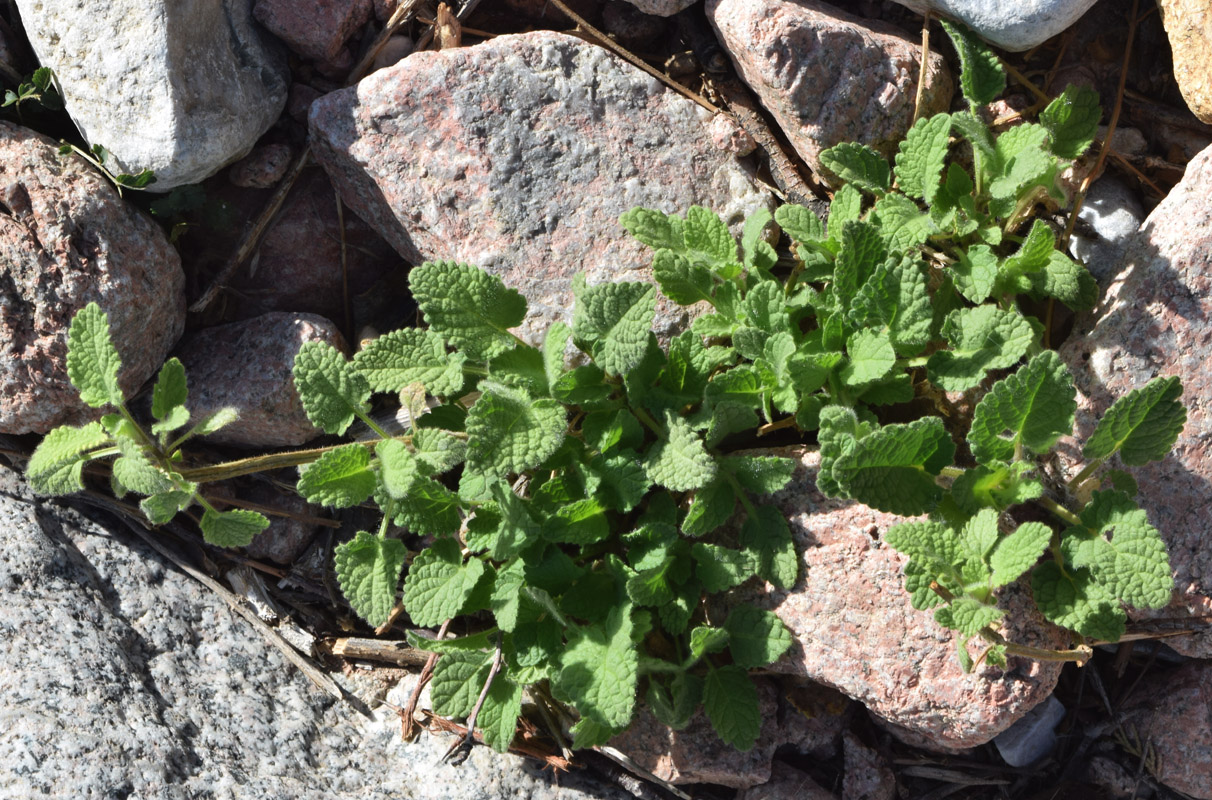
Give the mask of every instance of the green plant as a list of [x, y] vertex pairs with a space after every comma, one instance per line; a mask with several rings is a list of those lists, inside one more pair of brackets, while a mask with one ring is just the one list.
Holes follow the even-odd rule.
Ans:
[[55, 76], [50, 68], [42, 67], [35, 70], [27, 81], [22, 81], [16, 90], [6, 89], [0, 108], [13, 107], [20, 121], [24, 122], [22, 111], [22, 105], [31, 101], [47, 111], [56, 111], [63, 108], [62, 98], [54, 82]]
[[[1160, 538], [1131, 500], [1125, 473], [1096, 474], [1113, 454], [1130, 466], [1160, 457], [1171, 447], [1185, 419], [1176, 378], [1160, 379], [1116, 402], [1085, 446], [1089, 465], [1064, 486], [1045, 458], [1072, 426], [1077, 401], [1070, 377], [1056, 355], [1039, 346], [1043, 325], [1021, 309], [1022, 296], [1051, 297], [1081, 308], [1094, 302], [1088, 274], [1056, 249], [1051, 229], [1036, 221], [1024, 237], [1014, 233], [1036, 203], [1056, 195], [1056, 171], [1090, 142], [1090, 117], [1049, 106], [1044, 125], [995, 137], [972, 113], [931, 117], [913, 128], [894, 167], [865, 147], [844, 144], [822, 157], [846, 183], [834, 196], [827, 227], [805, 207], [783, 206], [772, 217], [794, 241], [795, 264], [784, 268], [767, 238], [772, 216], [765, 211], [748, 220], [739, 246], [717, 215], [696, 206], [682, 217], [634, 208], [620, 222], [655, 251], [651, 270], [666, 297], [711, 308], [663, 347], [652, 333], [657, 287], [637, 282], [589, 286], [576, 279], [573, 324], [555, 323], [537, 348], [510, 332], [526, 318], [526, 301], [498, 279], [464, 263], [427, 263], [413, 270], [410, 285], [429, 327], [386, 333], [349, 360], [326, 343], [305, 344], [294, 362], [295, 383], [308, 418], [327, 434], [342, 435], [359, 419], [379, 438], [194, 468], [183, 463], [180, 445], [218, 423], [205, 423], [172, 440], [188, 422], [184, 374], [176, 360], [167, 363], [154, 389], [151, 433], [142, 431], [124, 407], [103, 314], [91, 304], [73, 321], [67, 371], [88, 404], [118, 409], [97, 423], [52, 431], [32, 456], [26, 475], [37, 490], [62, 494], [80, 489], [85, 462], [111, 456], [115, 489], [148, 495], [141, 507], [157, 523], [197, 501], [206, 540], [224, 546], [244, 545], [266, 522], [253, 512], [215, 512], [197, 486], [256, 471], [299, 465], [298, 493], [310, 501], [338, 508], [372, 502], [384, 512], [378, 532], [361, 531], [336, 549], [335, 572], [350, 607], [372, 626], [392, 619], [403, 572], [402, 607], [418, 627], [460, 620], [467, 635], [445, 641], [410, 635], [412, 645], [440, 654], [431, 685], [435, 712], [469, 719], [499, 751], [512, 740], [524, 690], [559, 716], [575, 711], [574, 746], [601, 744], [630, 722], [639, 695], [665, 724], [681, 729], [701, 706], [722, 740], [744, 750], [754, 744], [760, 724], [756, 689], [746, 670], [774, 662], [790, 647], [790, 635], [775, 615], [742, 602], [721, 616], [707, 600], [757, 576], [783, 589], [799, 585], [799, 559], [786, 518], [758, 498], [783, 489], [794, 473], [793, 460], [744, 451], [775, 429], [816, 435], [821, 457], [817, 483], [822, 492], [902, 515], [932, 515], [891, 529], [886, 540], [911, 556], [905, 575], [915, 605], [961, 633], [960, 659], [971, 667], [966, 641], [976, 635], [991, 641], [982, 658], [1001, 663], [1007, 653], [1084, 660], [1088, 646], [1054, 653], [1004, 641], [994, 591], [1030, 570], [1039, 610], [1080, 637], [1115, 638], [1123, 629], [1120, 602], [1153, 607], [1168, 599], [1170, 567]], [[388, 435], [369, 414], [374, 393], [396, 394], [414, 422], [402, 435]], [[981, 91], [989, 63], [969, 41], [964, 92]], [[949, 144], [952, 130], [974, 143], [971, 174]], [[1017, 516], [1026, 503], [1053, 512], [1060, 526]], [[978, 403], [970, 414], [946, 397], [960, 392]], [[411, 555], [397, 529], [417, 535], [423, 548]], [[1081, 94], [1067, 91], [1059, 102], [1083, 110]]]
[[88, 152], [74, 144], [60, 140], [59, 155], [69, 155], [73, 152], [91, 164], [107, 178], [115, 187], [120, 197], [124, 188], [128, 189], [143, 190], [148, 186], [156, 182], [156, 178], [152, 170], [145, 168], [138, 173], [133, 175], [123, 172], [115, 173], [110, 170], [108, 164], [113, 155], [101, 144], [93, 144]]

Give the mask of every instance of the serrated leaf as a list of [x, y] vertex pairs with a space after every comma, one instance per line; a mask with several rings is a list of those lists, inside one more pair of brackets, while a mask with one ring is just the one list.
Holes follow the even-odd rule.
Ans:
[[368, 382], [339, 351], [327, 342], [309, 341], [302, 345], [295, 357], [293, 371], [295, 385], [308, 418], [316, 427], [330, 434], [343, 434], [358, 413], [365, 413], [370, 409], [367, 401], [371, 392]]
[[834, 476], [834, 469], [838, 460], [855, 445], [857, 439], [867, 435], [872, 427], [860, 422], [852, 409], [831, 405], [821, 410], [819, 414], [820, 429], [818, 434], [821, 462], [816, 481], [818, 488], [826, 497], [845, 498], [850, 497]]
[[935, 619], [940, 625], [958, 631], [966, 636], [973, 636], [1005, 614], [995, 606], [988, 605], [968, 596], [956, 597], [950, 604], [938, 608], [935, 613]]
[[113, 476], [127, 489], [141, 495], [148, 496], [159, 494], [176, 488], [174, 480], [166, 473], [151, 462], [143, 452], [132, 448], [129, 452], [114, 461], [112, 466]]
[[[164, 421], [175, 409], [184, 405], [188, 398], [187, 382], [184, 367], [178, 359], [174, 357], [167, 360], [160, 369], [153, 391], [152, 402], [152, 414], [156, 420]], [[182, 422], [169, 431], [186, 423]], [[188, 413], [184, 417], [188, 422]]]
[[821, 164], [844, 181], [870, 193], [881, 195], [889, 191], [891, 174], [889, 164], [880, 154], [870, 147], [859, 143], [842, 143], [821, 152], [819, 156]]
[[414, 533], [437, 536], [448, 536], [458, 532], [461, 522], [458, 496], [441, 484], [431, 479], [425, 478], [416, 482], [405, 497], [394, 502], [394, 522]]
[[795, 460], [789, 458], [768, 456], [731, 456], [721, 459], [721, 466], [735, 477], [740, 485], [750, 491], [760, 495], [772, 494], [784, 488], [793, 476], [796, 466]]
[[121, 360], [111, 340], [107, 316], [95, 302], [91, 302], [75, 314], [69, 329], [66, 370], [70, 380], [80, 393], [81, 400], [91, 407], [97, 408], [107, 405], [120, 406], [124, 400], [118, 381], [118, 372], [121, 366]]
[[873, 224], [857, 221], [851, 221], [842, 226], [841, 245], [835, 264], [833, 290], [843, 307], [849, 306], [861, 285], [866, 282], [887, 257], [888, 251], [878, 229]]
[[1021, 447], [1037, 455], [1049, 451], [1058, 438], [1071, 433], [1076, 409], [1076, 393], [1069, 370], [1054, 351], [1043, 351], [1007, 378], [997, 382], [977, 405], [967, 439], [978, 462], [984, 464], [994, 461], [1009, 461], [1016, 458]]
[[200, 436], [209, 435], [236, 421], [240, 417], [238, 412], [235, 408], [225, 407], [212, 412], [206, 416], [190, 430], [190, 434]]
[[1113, 597], [1091, 580], [1088, 570], [1082, 569], [1066, 572], [1055, 561], [1047, 561], [1033, 571], [1031, 581], [1033, 595], [1036, 605], [1045, 618], [1057, 624], [1086, 636], [1115, 643], [1124, 633], [1126, 616]]
[[676, 674], [670, 682], [668, 690], [655, 678], [649, 677], [649, 690], [646, 696], [647, 703], [659, 722], [675, 730], [682, 730], [687, 726], [701, 703], [703, 683], [702, 678], [691, 673], [681, 672]]
[[842, 240], [843, 229], [846, 223], [859, 220], [862, 214], [862, 196], [858, 189], [848, 184], [836, 191], [830, 205], [827, 226], [828, 237], [839, 242]]
[[354, 539], [336, 546], [334, 553], [334, 569], [343, 594], [357, 614], [370, 625], [376, 627], [387, 621], [396, 602], [396, 588], [406, 557], [406, 547], [399, 540], [376, 536], [365, 531], [358, 531]]
[[984, 507], [1000, 510], [1043, 496], [1044, 488], [1041, 481], [1025, 476], [1032, 466], [1030, 462], [1017, 462], [1012, 466], [1000, 461], [992, 461], [973, 469], [967, 470], [953, 481], [951, 495], [960, 510], [972, 515]]
[[466, 455], [466, 443], [449, 432], [438, 429], [416, 429], [413, 434], [413, 445], [416, 457], [430, 474], [441, 474], [453, 468], [463, 461]]
[[924, 568], [933, 574], [945, 572], [962, 559], [963, 555], [960, 537], [955, 531], [946, 525], [933, 521], [912, 521], [897, 524], [889, 528], [883, 536], [885, 543], [909, 557], [920, 568]]
[[721, 740], [743, 752], [751, 749], [756, 742], [761, 726], [761, 718], [756, 687], [742, 667], [731, 665], [709, 671], [704, 680], [703, 697], [704, 709], [714, 729]]
[[654, 249], [669, 248], [679, 251], [684, 245], [680, 219], [656, 210], [640, 207], [634, 207], [620, 216], [619, 224], [636, 239]]
[[912, 197], [923, 198], [928, 205], [933, 203], [940, 187], [942, 170], [948, 154], [951, 123], [950, 115], [942, 113], [919, 119], [907, 133], [905, 139], [900, 143], [895, 160], [897, 184], [904, 193]]
[[594, 361], [609, 374], [621, 375], [633, 369], [643, 358], [655, 312], [656, 293], [653, 285], [641, 283], [606, 283], [583, 288], [578, 295], [574, 312], [573, 329], [574, 338], [579, 342], [591, 343]]
[[724, 591], [742, 583], [755, 573], [754, 559], [746, 552], [700, 542], [694, 545], [691, 552], [697, 563], [696, 575], [704, 590], [710, 593]]
[[1004, 91], [1006, 84], [1005, 73], [997, 56], [965, 26], [945, 20], [939, 20], [951, 40], [959, 56], [961, 65], [960, 83], [963, 94], [971, 106], [983, 106], [993, 101]]
[[951, 465], [956, 448], [939, 417], [928, 417], [905, 424], [887, 425], [858, 440], [837, 458], [832, 470], [833, 477], [844, 490], [855, 499], [881, 511], [909, 516], [925, 513], [934, 507], [943, 494], [934, 479], [945, 466]]
[[1084, 86], [1068, 85], [1062, 94], [1053, 100], [1040, 114], [1040, 123], [1049, 131], [1052, 152], [1060, 158], [1075, 159], [1081, 156], [1094, 140], [1102, 115], [1102, 110], [1099, 104], [1099, 95], [1094, 89]]
[[411, 291], [430, 328], [473, 360], [486, 361], [513, 347], [517, 343], [508, 329], [522, 324], [526, 311], [526, 301], [520, 293], [508, 287], [498, 278], [470, 265], [450, 262], [427, 262], [412, 270], [409, 277]]
[[683, 237], [686, 254], [693, 261], [704, 263], [714, 268], [737, 263], [736, 243], [728, 229], [718, 215], [708, 209], [698, 206], [691, 206], [687, 212], [683, 228]]
[[151, 427], [152, 433], [158, 435], [166, 433], [170, 433], [183, 427], [188, 424], [191, 415], [188, 409], [182, 405], [178, 405], [169, 410], [163, 420], [153, 423]]
[[1018, 311], [1004, 310], [992, 305], [982, 305], [974, 308], [958, 309], [947, 316], [942, 332], [952, 345], [952, 349], [940, 351], [929, 357], [926, 370], [931, 381], [946, 391], [964, 391], [979, 384], [988, 370], [1011, 367], [1027, 353], [1036, 340], [1036, 331]]
[[777, 507], [766, 505], [755, 507], [742, 526], [739, 537], [739, 544], [750, 557], [759, 576], [782, 589], [792, 589], [798, 578], [800, 562], [795, 549], [793, 537], [786, 519]]
[[858, 330], [847, 340], [847, 353], [849, 360], [839, 373], [844, 383], [849, 386], [860, 386], [883, 378], [891, 371], [896, 362], [896, 356], [890, 336], [886, 331]]
[[775, 212], [775, 220], [781, 229], [798, 242], [818, 242], [824, 238], [824, 230], [819, 218], [812, 210], [800, 205], [786, 204], [777, 208]]
[[502, 674], [498, 674], [490, 687], [476, 721], [486, 744], [499, 753], [507, 752], [516, 732], [518, 718], [521, 712], [523, 687], [514, 683]]
[[435, 665], [430, 686], [431, 698], [434, 712], [443, 716], [459, 718], [467, 716], [473, 708], [487, 678], [493, 658], [492, 653], [472, 651], [457, 651], [444, 654]]
[[110, 437], [100, 422], [95, 421], [80, 427], [62, 426], [52, 429], [38, 445], [26, 466], [26, 479], [35, 492], [46, 495], [57, 495], [68, 494], [83, 489], [82, 470], [88, 452], [111, 443]]
[[552, 691], [556, 698], [574, 705], [582, 716], [609, 727], [621, 728], [630, 721], [634, 709], [638, 671], [638, 655], [632, 638], [633, 624], [630, 604], [612, 608], [604, 624], [587, 626], [570, 633], [568, 644], [560, 656], [560, 669], [551, 682]]
[[565, 353], [572, 334], [571, 328], [562, 321], [556, 320], [548, 329], [545, 335], [542, 348], [542, 359], [547, 382], [548, 392], [565, 371]]
[[375, 454], [379, 462], [379, 480], [390, 497], [397, 500], [406, 497], [419, 476], [417, 459], [403, 442], [395, 439], [390, 439], [379, 442]]
[[1100, 290], [1097, 282], [1084, 266], [1058, 251], [1052, 251], [1045, 269], [1028, 275], [1031, 291], [1037, 296], [1053, 297], [1075, 311], [1086, 311], [1094, 308], [1100, 296]]
[[206, 509], [199, 523], [206, 543], [222, 547], [243, 547], [248, 545], [254, 537], [269, 526], [269, 520], [261, 514], [253, 511], [240, 509], [221, 512]]
[[370, 469], [371, 454], [367, 448], [359, 444], [348, 444], [323, 453], [314, 463], [300, 470], [300, 477], [296, 487], [299, 494], [309, 502], [337, 508], [351, 507], [365, 501], [374, 492], [377, 481], [375, 473]]
[[353, 366], [366, 380], [374, 392], [398, 392], [410, 384], [421, 383], [430, 394], [444, 396], [456, 392], [463, 384], [463, 368], [466, 358], [461, 352], [447, 353], [446, 345], [441, 336], [429, 329], [404, 328], [377, 337], [354, 356]]
[[1105, 459], [1118, 451], [1123, 464], [1137, 466], [1165, 458], [1172, 448], [1186, 421], [1186, 409], [1178, 399], [1182, 392], [1181, 380], [1176, 376], [1155, 378], [1144, 387], [1132, 391], [1117, 400], [1100, 419], [1082, 451], [1086, 459]]
[[484, 563], [477, 558], [470, 559], [466, 564], [462, 563], [459, 543], [452, 537], [437, 540], [414, 558], [405, 579], [403, 594], [405, 609], [416, 626], [432, 627], [458, 615], [485, 571]]
[[1026, 522], [1019, 526], [1014, 532], [1000, 540], [989, 557], [989, 564], [993, 571], [992, 582], [993, 587], [1004, 586], [1014, 581], [1035, 564], [1048, 546], [1052, 536], [1052, 530], [1040, 522]]
[[729, 520], [734, 512], [737, 500], [736, 494], [728, 480], [716, 478], [697, 491], [682, 526], [682, 531], [689, 536], [701, 536], [715, 530]]
[[168, 523], [181, 510], [188, 506], [194, 496], [194, 489], [188, 490], [173, 490], [149, 496], [140, 501], [140, 509], [152, 524], [156, 525]]
[[715, 475], [717, 470], [716, 462], [704, 447], [702, 439], [695, 433], [684, 417], [667, 412], [664, 418], [668, 433], [667, 438], [653, 444], [644, 457], [644, 466], [650, 480], [674, 491], [687, 491], [705, 486]]
[[1064, 532], [1061, 548], [1076, 567], [1088, 567], [1094, 580], [1114, 597], [1136, 608], [1161, 608], [1170, 601], [1173, 588], [1173, 577], [1165, 545], [1158, 531], [1148, 521], [1145, 511], [1139, 508], [1128, 495], [1115, 490], [1094, 492], [1093, 499], [1080, 513], [1084, 529], [1075, 526]]
[[543, 527], [543, 536], [552, 541], [573, 544], [585, 545], [600, 541], [610, 535], [610, 530], [603, 506], [595, 498], [576, 501], [560, 507], [548, 519]]
[[557, 451], [565, 436], [566, 411], [560, 403], [548, 398], [533, 400], [521, 390], [483, 380], [480, 385], [481, 395], [468, 413], [466, 427], [468, 436], [467, 463], [470, 470], [498, 477], [536, 467]]
[[917, 354], [930, 341], [933, 312], [926, 275], [917, 259], [904, 258], [886, 260], [860, 288], [849, 308], [848, 316], [852, 326], [856, 328], [885, 329], [896, 352], [905, 355]]
[[698, 302], [712, 299], [714, 280], [709, 270], [702, 266], [692, 263], [684, 256], [667, 249], [661, 249], [654, 255], [652, 266], [653, 276], [664, 294], [672, 300], [682, 305], [691, 305]]
[[868, 220], [875, 223], [880, 234], [891, 251], [905, 253], [923, 243], [936, 231], [936, 227], [928, 213], [922, 211], [914, 201], [898, 193], [890, 193], [876, 201]]
[[735, 665], [745, 668], [754, 668], [773, 664], [791, 647], [791, 634], [779, 618], [773, 613], [759, 609], [749, 604], [740, 604], [732, 610], [724, 624], [729, 635], [728, 644]]
[[1000, 272], [999, 259], [988, 245], [975, 245], [960, 251], [958, 259], [950, 268], [956, 289], [970, 302], [979, 304], [988, 299], [995, 290]]
[[767, 225], [772, 221], [773, 216], [769, 210], [763, 207], [748, 216], [743, 227], [741, 247], [745, 266], [758, 269], [771, 269], [777, 261], [777, 254], [765, 239], [765, 232]]
[[1011, 277], [1040, 271], [1047, 266], [1055, 245], [1055, 235], [1050, 227], [1042, 220], [1036, 219], [1024, 240], [1015, 254], [1007, 258], [1002, 268], [1003, 274]]
[[729, 643], [729, 632], [722, 628], [714, 628], [707, 626], [700, 626], [693, 629], [690, 636], [690, 649], [691, 657], [697, 660], [706, 654], [722, 651]]
[[590, 464], [590, 469], [602, 480], [597, 492], [600, 499], [606, 507], [626, 513], [635, 508], [645, 496], [652, 485], [642, 461], [631, 451], [623, 451], [612, 455], [595, 457]]

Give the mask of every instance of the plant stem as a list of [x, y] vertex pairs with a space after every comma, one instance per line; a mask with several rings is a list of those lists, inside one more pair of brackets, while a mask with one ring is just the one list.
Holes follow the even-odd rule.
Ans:
[[1035, 501], [1046, 508], [1058, 517], [1072, 525], [1084, 525], [1080, 517], [1065, 507], [1048, 497], [1040, 497]]
[[1086, 645], [1081, 645], [1075, 648], [1067, 650], [1052, 650], [1033, 647], [1005, 641], [1003, 637], [987, 628], [981, 630], [979, 634], [982, 638], [995, 644], [1004, 646], [1007, 654], [1025, 657], [1040, 661], [1059, 662], [1073, 661], [1081, 666], [1093, 656], [1092, 648]]
[[383, 439], [389, 439], [393, 437], [389, 434], [382, 428], [370, 417], [366, 413], [359, 411], [355, 411], [355, 415]]
[[1105, 458], [1101, 458], [1093, 461], [1084, 468], [1073, 478], [1067, 484], [1068, 491], [1074, 491], [1104, 463]]
[[[326, 453], [344, 445], [342, 444], [289, 452], [256, 456], [199, 468], [177, 470], [185, 479], [198, 483], [212, 482], [275, 469], [312, 463]], [[361, 444], [373, 448], [378, 442], [372, 441]]]
[[792, 415], [778, 421], [765, 424], [761, 426], [757, 429], [757, 436], [761, 437], [778, 430], [787, 428], [796, 427], [796, 417]]
[[663, 440], [668, 439], [668, 434], [660, 424], [654, 420], [647, 411], [637, 405], [631, 409], [635, 416], [656, 435]]

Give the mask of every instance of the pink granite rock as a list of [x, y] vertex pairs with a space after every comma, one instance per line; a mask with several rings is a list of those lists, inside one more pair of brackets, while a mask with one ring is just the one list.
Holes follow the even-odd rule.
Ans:
[[273, 143], [256, 147], [250, 154], [234, 164], [229, 170], [228, 177], [232, 184], [238, 187], [260, 189], [271, 188], [281, 180], [290, 164], [292, 154], [289, 145], [278, 143]]
[[1126, 726], [1140, 745], [1153, 747], [1156, 755], [1154, 777], [1168, 786], [1199, 800], [1212, 800], [1212, 664], [1205, 662], [1190, 662], [1175, 670], [1150, 676], [1133, 693], [1133, 699], [1124, 710]]
[[737, 794], [736, 800], [836, 800], [835, 795], [819, 785], [806, 773], [780, 761], [776, 761], [773, 766], [770, 780], [764, 784], [747, 789]]
[[694, 4], [698, 0], [625, 0], [645, 14], [664, 17], [672, 16]]
[[[755, 91], [794, 146], [814, 172], [820, 173], [819, 152], [836, 144], [851, 141], [864, 142], [890, 157], [912, 122], [921, 47], [894, 27], [879, 21], [860, 19], [818, 0], [707, 0], [707, 13], [742, 78]], [[923, 102], [925, 115], [948, 109], [954, 84], [942, 57], [932, 52]]]
[[[255, 537], [245, 549], [245, 553], [252, 558], [272, 561], [284, 565], [290, 565], [299, 557], [314, 538], [317, 528], [315, 524], [291, 517], [269, 514], [270, 526]], [[298, 516], [316, 516], [324, 512], [319, 506], [309, 504], [296, 493], [282, 491], [266, 483], [258, 482], [237, 494], [240, 499]]]
[[373, 10], [372, 0], [257, 0], [253, 12], [254, 18], [301, 57], [319, 61], [331, 60], [337, 55], [346, 40], [371, 18]]
[[323, 171], [315, 168], [305, 171], [260, 242], [255, 270], [239, 277], [236, 287], [241, 300], [239, 310], [241, 316], [249, 317], [270, 311], [306, 312], [338, 320], [344, 319], [341, 238], [345, 238], [349, 293], [353, 297], [367, 290], [388, 271], [401, 265], [399, 257], [385, 241], [348, 208], [344, 209], [344, 233], [338, 216], [336, 194]]
[[843, 746], [845, 769], [842, 800], [893, 800], [896, 795], [896, 778], [887, 761], [876, 751], [866, 746], [853, 733], [847, 732], [843, 735]]
[[[770, 669], [802, 676], [829, 685], [863, 704], [898, 737], [914, 745], [945, 751], [969, 748], [988, 741], [1050, 695], [1060, 674], [1060, 665], [1011, 657], [1006, 670], [986, 665], [967, 675], [961, 670], [956, 654], [956, 634], [936, 624], [931, 611], [913, 610], [901, 574], [906, 558], [880, 542], [882, 533], [902, 518], [873, 510], [855, 502], [824, 498], [814, 485], [820, 454], [799, 449], [782, 452], [800, 461], [789, 487], [769, 499], [788, 517], [802, 563], [800, 582], [789, 591], [770, 588], [747, 598], [778, 613], [793, 634], [793, 647]], [[1014, 584], [1002, 591], [998, 604], [1008, 612], [1003, 633], [1010, 642], [1054, 649], [1066, 645], [1066, 634], [1037, 615], [1027, 589]]]
[[96, 301], [108, 315], [114, 343], [122, 359], [121, 386], [131, 394], [156, 371], [182, 331], [185, 313], [184, 278], [177, 253], [156, 223], [122, 201], [110, 183], [79, 157], [59, 155], [57, 142], [27, 129], [0, 121], [0, 433], [44, 432], [62, 423], [81, 423], [101, 413], [82, 404], [66, 373], [67, 332], [73, 315], [90, 301]]
[[[693, 203], [712, 207], [731, 223], [772, 202], [735, 157], [716, 149], [700, 108], [604, 49], [564, 34], [540, 30], [530, 34], [502, 36], [473, 47], [415, 53], [395, 66], [372, 74], [352, 88], [327, 95], [313, 103], [310, 120], [315, 158], [326, 168], [348, 206], [377, 229], [407, 260], [446, 259], [479, 264], [527, 296], [532, 312], [521, 333], [536, 340], [552, 319], [570, 319], [572, 275], [584, 270], [590, 283], [650, 277], [651, 251], [630, 238], [618, 224], [618, 215], [638, 205], [682, 213]], [[685, 311], [666, 302], [658, 312], [657, 332], [669, 332], [685, 322]]]
[[240, 419], [208, 437], [208, 441], [248, 447], [270, 447], [299, 445], [321, 434], [307, 418], [293, 384], [292, 370], [294, 358], [303, 343], [310, 341], [325, 341], [342, 350], [348, 349], [336, 326], [325, 318], [310, 314], [270, 313], [253, 319], [205, 329], [189, 337], [175, 353], [185, 366], [190, 390], [188, 405], [196, 420], [223, 407], [235, 407], [240, 414]]
[[800, 691], [811, 695], [815, 714], [811, 717], [780, 698], [780, 687], [774, 680], [758, 678], [757, 685], [763, 723], [756, 746], [743, 753], [722, 742], [700, 709], [684, 730], [674, 731], [662, 724], [644, 707], [627, 730], [609, 743], [657, 777], [674, 784], [711, 783], [742, 789], [770, 781], [772, 759], [776, 750], [787, 744], [800, 753], [823, 759], [831, 757], [848, 718], [849, 703], [826, 687], [812, 686]]
[[[1141, 490], [1138, 500], [1165, 540], [1176, 578], [1175, 597], [1170, 607], [1152, 612], [1133, 612], [1137, 619], [1212, 615], [1212, 496], [1212, 374], [1207, 367], [1212, 356], [1212, 271], [1208, 267], [1212, 246], [1212, 147], [1189, 163], [1184, 178], [1154, 210], [1132, 238], [1097, 310], [1084, 316], [1059, 352], [1072, 370], [1079, 393], [1078, 440], [1083, 443], [1111, 401], [1161, 375], [1179, 375], [1184, 388], [1182, 399], [1188, 410], [1187, 423], [1170, 457], [1132, 470]], [[1201, 658], [1212, 658], [1212, 631], [1202, 622], [1195, 625], [1203, 632], [1165, 640], [1180, 653]], [[1079, 462], [1079, 447], [1073, 444], [1068, 455], [1071, 465]]]

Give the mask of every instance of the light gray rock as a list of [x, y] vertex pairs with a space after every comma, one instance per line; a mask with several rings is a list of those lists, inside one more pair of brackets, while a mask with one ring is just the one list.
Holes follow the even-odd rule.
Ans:
[[894, 0], [920, 13], [930, 10], [934, 15], [960, 20], [989, 42], [1003, 49], [1014, 52], [1027, 50], [1062, 32], [1080, 18], [1098, 0], [1021, 0], [1011, 3], [1004, 0]]
[[1050, 696], [1045, 702], [1036, 707], [1007, 730], [995, 737], [994, 743], [1003, 760], [1012, 767], [1024, 767], [1037, 761], [1051, 752], [1057, 743], [1056, 727], [1065, 716], [1065, 708], [1054, 696]]
[[1105, 175], [1093, 183], [1077, 216], [1092, 229], [1094, 235], [1074, 234], [1070, 243], [1070, 252], [1084, 263], [1093, 276], [1101, 283], [1105, 283], [1115, 272], [1130, 238], [1136, 234], [1145, 215], [1139, 196], [1123, 181], [1111, 175]]
[[893, 800], [896, 796], [896, 778], [886, 758], [875, 750], [864, 745], [859, 738], [852, 733], [847, 732], [843, 735], [844, 771], [842, 800]]
[[625, 0], [643, 13], [656, 16], [667, 17], [678, 13], [694, 4], [697, 0]]
[[[30, 499], [11, 471], [0, 470], [0, 660], [0, 799], [21, 800], [32, 797], [248, 800], [359, 798], [363, 800], [498, 800], [512, 796], [546, 800], [624, 800], [621, 794], [582, 775], [550, 776], [518, 758], [477, 748], [462, 769], [436, 763], [448, 739], [426, 734], [419, 743], [401, 744], [396, 712], [381, 706], [370, 720], [317, 689], [222, 599], [166, 562], [121, 526], [110, 532], [69, 509]], [[402, 706], [411, 686], [403, 685], [389, 697]]]
[[167, 0], [121, 0], [84, 4], [67, 0], [17, 0], [22, 21], [40, 63], [53, 69], [63, 90], [66, 109], [88, 143], [104, 145], [113, 154], [112, 170], [135, 174], [146, 168], [157, 173], [153, 191], [167, 191], [179, 185], [199, 182], [246, 154], [264, 131], [276, 121], [286, 101], [288, 75], [283, 57], [264, 46], [250, 16], [251, 0], [212, 0], [186, 3]]
[[[430, 258], [461, 261], [486, 268], [526, 295], [532, 313], [520, 333], [537, 341], [552, 320], [571, 318], [571, 278], [582, 270], [590, 282], [650, 279], [651, 251], [631, 238], [618, 223], [619, 215], [637, 205], [683, 214], [693, 203], [712, 207], [730, 224], [772, 203], [735, 156], [715, 149], [701, 108], [604, 49], [565, 34], [539, 31], [499, 37], [474, 47], [415, 53], [393, 67], [375, 72], [354, 87], [326, 95], [311, 105], [313, 152], [349, 206], [414, 264]], [[658, 310], [657, 332], [676, 330], [685, 322], [685, 310], [664, 300]]]
[[123, 363], [119, 384], [129, 394], [155, 373], [182, 331], [185, 317], [184, 278], [177, 252], [152, 220], [121, 200], [112, 185], [78, 155], [60, 156], [56, 141], [0, 120], [0, 433], [44, 432], [63, 423], [78, 424], [101, 413], [84, 405], [68, 378], [66, 368], [67, 334], [73, 315], [93, 300], [108, 314], [112, 338]]

